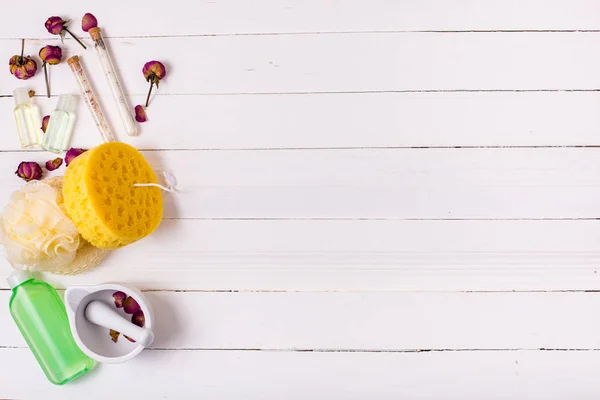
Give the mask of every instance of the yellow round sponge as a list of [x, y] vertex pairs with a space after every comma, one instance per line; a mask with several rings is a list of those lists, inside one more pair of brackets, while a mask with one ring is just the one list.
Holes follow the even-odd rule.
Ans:
[[154, 187], [135, 187], [134, 183], [157, 183], [156, 175], [140, 152], [127, 144], [116, 142], [109, 142], [96, 147], [80, 155], [70, 163], [65, 174], [63, 187], [64, 205], [68, 215], [72, 219], [83, 238], [98, 248], [107, 249], [116, 249], [132, 243], [152, 233], [158, 226], [162, 218], [163, 205], [161, 189]]

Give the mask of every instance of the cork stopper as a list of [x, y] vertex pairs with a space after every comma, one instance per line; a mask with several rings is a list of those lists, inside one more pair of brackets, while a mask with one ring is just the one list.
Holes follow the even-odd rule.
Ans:
[[73, 56], [66, 60], [69, 65], [75, 64], [79, 64], [79, 58], [76, 54], [75, 56]]
[[88, 33], [89, 33], [92, 40], [97, 40], [102, 39], [101, 29], [99, 27], [95, 27], [90, 29], [89, 29]]

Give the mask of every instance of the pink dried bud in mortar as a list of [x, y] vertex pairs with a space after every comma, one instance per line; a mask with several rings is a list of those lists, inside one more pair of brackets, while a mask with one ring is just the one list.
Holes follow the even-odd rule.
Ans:
[[140, 327], [144, 327], [145, 323], [145, 316], [142, 310], [141, 309], [139, 310], [133, 314], [132, 319], [132, 323]]
[[83, 16], [82, 21], [82, 30], [87, 33], [90, 29], [98, 27], [98, 22], [96, 18], [93, 14], [89, 13], [87, 13]]
[[147, 121], [147, 117], [146, 112], [143, 106], [141, 105], [136, 105], [134, 111], [135, 109], [135, 118], [137, 122], [142, 123]]
[[47, 170], [50, 171], [56, 170], [58, 168], [62, 165], [63, 161], [63, 159], [59, 157], [52, 160], [47, 161], [45, 164]]
[[17, 171], [14, 173], [18, 176], [28, 182], [32, 180], [40, 180], [42, 176], [43, 172], [41, 166], [36, 162], [21, 162], [18, 167]]
[[113, 296], [116, 309], [117, 308], [122, 308], [127, 297], [127, 296], [124, 292], [120, 291], [118, 291], [113, 294]]
[[87, 150], [80, 148], [70, 148], [67, 152], [65, 156], [65, 161], [67, 168], [71, 162], [78, 156], [82, 154]]
[[133, 314], [140, 310], [140, 307], [138, 303], [133, 297], [129, 296], [124, 302], [124, 309], [125, 313], [129, 314]]
[[42, 124], [41, 128], [44, 133], [46, 133], [46, 132], [50, 117], [50, 115], [45, 115], [42, 120]]

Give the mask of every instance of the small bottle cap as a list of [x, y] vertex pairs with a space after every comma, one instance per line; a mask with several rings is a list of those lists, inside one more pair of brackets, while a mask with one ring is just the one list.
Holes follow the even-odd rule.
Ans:
[[76, 55], [75, 55], [66, 60], [69, 65], [79, 63], [79, 57]]
[[29, 280], [33, 279], [29, 272], [23, 270], [17, 269], [16, 269], [7, 277], [7, 282], [10, 288], [12, 289], [16, 287]]
[[15, 103], [15, 105], [20, 105], [29, 104], [30, 102], [29, 92], [27, 88], [26, 88], [20, 87], [22, 88], [18, 88], [13, 91], [13, 96]]
[[89, 33], [92, 40], [95, 40], [102, 39], [101, 28], [97, 27], [95, 27], [90, 29], [89, 29], [88, 33]]
[[73, 113], [76, 111], [77, 107], [77, 97], [70, 94], [59, 95], [59, 99], [57, 104], [56, 109], [60, 110], [64, 110]]

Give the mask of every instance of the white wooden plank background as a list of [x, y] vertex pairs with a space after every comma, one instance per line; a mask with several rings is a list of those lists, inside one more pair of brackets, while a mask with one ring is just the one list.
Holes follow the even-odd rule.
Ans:
[[[109, 0], [91, 5], [81, 1], [44, 2], [35, 0], [24, 7], [15, 2], [3, 5], [0, 50], [6, 60], [20, 49], [20, 38], [27, 38], [26, 52], [34, 55], [43, 44], [60, 43], [42, 27], [50, 14], [74, 19], [73, 31], [83, 36], [78, 21], [85, 12], [94, 12], [104, 29], [133, 106], [144, 101], [147, 85], [139, 71], [146, 60], [162, 59], [170, 72], [154, 96], [139, 138], [118, 137], [142, 149], [153, 165], [176, 174], [182, 193], [166, 197], [165, 220], [155, 235], [110, 255], [96, 270], [76, 277], [45, 276], [55, 287], [120, 280], [140, 286], [156, 308], [157, 338], [152, 348], [125, 365], [104, 365], [78, 382], [58, 388], [46, 382], [5, 308], [0, 308], [0, 399], [104, 399], [120, 391], [132, 399], [194, 398], [471, 399], [599, 398], [600, 326], [595, 318], [599, 300], [600, 218], [600, 3], [590, 0], [454, 0], [337, 0], [177, 1], [137, 3]], [[11, 92], [19, 83], [5, 71], [0, 73], [0, 202], [22, 183], [12, 174], [21, 160], [47, 161], [49, 153], [20, 151], [13, 120]], [[112, 120], [121, 128], [94, 54], [66, 39], [66, 54], [80, 54]], [[100, 139], [82, 105], [73, 145], [92, 148]], [[54, 94], [77, 91], [67, 66], [50, 68]], [[47, 115], [57, 100], [44, 98], [43, 73], [26, 83], [37, 92], [37, 103]], [[10, 293], [5, 282], [10, 266], [0, 260], [0, 301], [7, 303]]]

